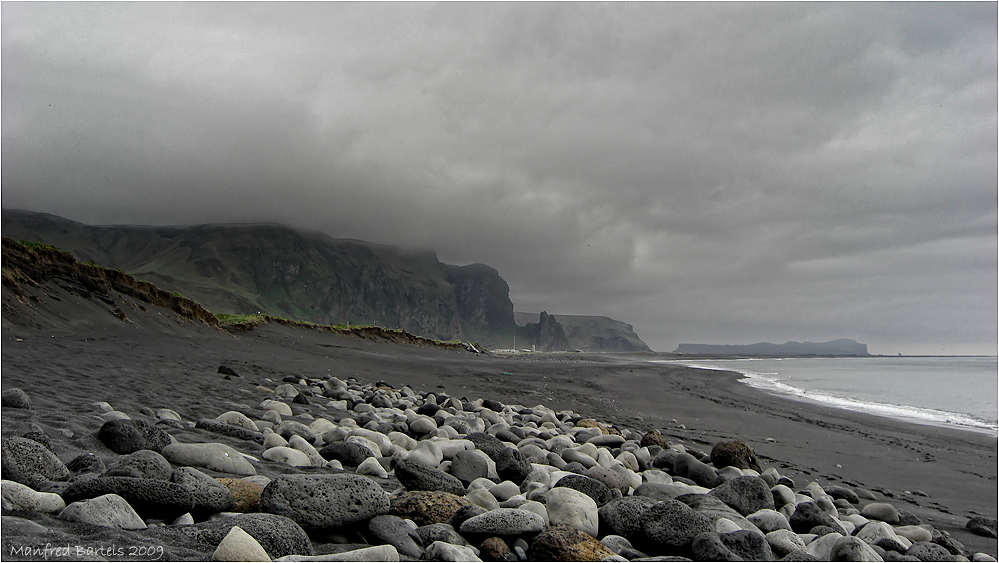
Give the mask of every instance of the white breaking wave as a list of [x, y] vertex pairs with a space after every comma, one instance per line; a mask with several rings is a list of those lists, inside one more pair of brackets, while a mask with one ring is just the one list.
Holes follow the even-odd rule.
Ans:
[[[740, 381], [752, 387], [792, 398], [825, 404], [839, 408], [885, 417], [905, 419], [921, 423], [953, 426], [999, 434], [999, 424], [994, 420], [989, 420], [969, 414], [952, 412], [929, 408], [861, 400], [822, 392], [805, 390], [786, 384], [780, 380], [777, 373], [753, 372], [741, 368], [702, 364], [691, 362], [672, 360], [654, 360], [653, 363], [669, 363], [685, 365], [692, 368], [740, 373], [744, 376]], [[776, 359], [768, 358], [770, 362]]]

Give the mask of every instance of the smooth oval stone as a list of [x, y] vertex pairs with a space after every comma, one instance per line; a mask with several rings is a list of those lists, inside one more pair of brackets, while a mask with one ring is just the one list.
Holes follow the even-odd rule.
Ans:
[[368, 457], [361, 464], [357, 466], [356, 473], [359, 475], [364, 475], [382, 478], [388, 478], [388, 472], [377, 459], [373, 457]]
[[598, 536], [599, 517], [597, 504], [591, 497], [579, 491], [565, 487], [557, 487], [550, 490], [545, 494], [548, 517], [551, 524], [566, 524], [594, 537]]
[[59, 514], [58, 518], [64, 520], [72, 522], [81, 522], [97, 526], [133, 530], [147, 529], [142, 519], [125, 499], [115, 494], [106, 494], [101, 496], [71, 503]]
[[0, 406], [8, 408], [12, 408], [31, 409], [31, 403], [28, 394], [19, 388], [12, 388], [1, 391], [0, 395]]
[[[357, 467], [367, 459], [375, 456], [373, 451], [369, 446], [354, 442], [332, 442], [325, 445], [319, 453], [324, 458], [328, 460], [335, 459], [340, 461], [347, 466]], [[375, 443], [368, 440], [373, 446]]]
[[215, 420], [222, 423], [240, 426], [252, 431], [260, 431], [260, 429], [248, 416], [236, 411], [229, 411], [218, 416]]
[[228, 562], [261, 561], [270, 561], [270, 557], [261, 545], [250, 535], [238, 526], [233, 526], [225, 536], [211, 556], [211, 561]]
[[791, 530], [791, 526], [784, 515], [772, 509], [761, 509], [747, 516], [747, 519], [755, 525], [765, 534], [780, 529], [784, 529]]
[[[930, 531], [920, 526], [898, 526], [896, 527], [891, 527], [894, 536], [895, 535], [906, 538], [913, 542], [925, 541], [927, 542], [931, 541], [933, 536]], [[857, 536], [864, 532], [870, 524], [866, 525]]]
[[399, 553], [416, 559], [420, 558], [424, 550], [418, 541], [419, 537], [414, 530], [405, 520], [393, 515], [379, 515], [370, 519], [368, 523], [368, 531], [378, 541], [373, 543], [383, 543], [395, 546]]
[[782, 484], [778, 484], [770, 488], [774, 503], [774, 508], [779, 508], [788, 504], [793, 504], [795, 501], [795, 494], [790, 488]]
[[163, 448], [162, 453], [164, 457], [172, 463], [177, 465], [201, 467], [224, 473], [243, 475], [255, 475], [256, 471], [250, 462], [240, 453], [228, 445], [217, 443], [207, 443], [195, 444], [173, 443]]
[[287, 404], [283, 402], [269, 399], [265, 399], [260, 405], [261, 409], [278, 412], [277, 413], [282, 416], [294, 416], [291, 407]]
[[715, 530], [718, 534], [722, 534], [729, 533], [741, 530], [741, 529], [736, 523], [731, 520], [727, 518], [722, 517], [714, 521]]
[[273, 480], [265, 487], [260, 499], [261, 511], [285, 516], [293, 520], [306, 530], [330, 529], [366, 520], [378, 515], [388, 513], [390, 506], [389, 496], [375, 481], [363, 476], [347, 473], [337, 474], [299, 475], [283, 475]]
[[482, 561], [477, 555], [477, 550], [470, 546], [455, 545], [442, 541], [435, 541], [427, 547], [423, 556], [424, 560], [452, 562], [467, 561], [469, 562]]
[[888, 503], [875, 502], [865, 505], [861, 510], [860, 514], [866, 518], [873, 520], [877, 520], [896, 525], [899, 521], [899, 514], [897, 509], [892, 505]]
[[399, 462], [395, 468], [395, 476], [407, 490], [445, 491], [460, 496], [465, 494], [465, 487], [457, 478], [436, 468], [414, 459], [407, 458]]
[[38, 492], [23, 484], [3, 479], [0, 483], [0, 494], [5, 502], [10, 503], [11, 510], [24, 511], [35, 511], [45, 513], [57, 513], [67, 507], [62, 497], [55, 493]]
[[600, 435], [590, 438], [585, 442], [600, 447], [614, 448], [619, 446], [625, 442], [625, 440], [623, 436], [612, 434], [605, 435]]
[[464, 521], [458, 530], [463, 534], [480, 534], [500, 536], [512, 536], [540, 532], [545, 525], [542, 517], [530, 511], [506, 508], [497, 508]]

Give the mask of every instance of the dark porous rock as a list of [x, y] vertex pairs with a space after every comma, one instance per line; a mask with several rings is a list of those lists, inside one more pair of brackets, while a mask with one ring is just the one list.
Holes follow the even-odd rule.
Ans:
[[769, 561], [773, 560], [773, 555], [772, 550], [764, 535], [746, 530], [739, 530], [734, 532], [719, 534], [722, 543], [730, 550], [744, 560], [749, 561]]
[[79, 455], [66, 464], [67, 468], [74, 474], [80, 474], [89, 473], [100, 474], [106, 471], [106, 467], [102, 459], [93, 453], [87, 453]]
[[825, 512], [816, 504], [812, 502], [805, 502], [797, 505], [789, 520], [792, 530], [796, 533], [808, 533], [817, 526], [827, 526], [844, 535], [847, 535], [845, 530], [832, 516]]
[[66, 481], [70, 476], [70, 471], [55, 454], [38, 442], [22, 437], [9, 437], [2, 439], [0, 449], [2, 453], [0, 460], [2, 474], [4, 479], [17, 482], [36, 489], [45, 481]]
[[492, 536], [516, 536], [539, 533], [545, 526], [544, 519], [538, 514], [525, 510], [506, 508], [497, 508], [469, 518], [461, 524], [459, 530], [461, 534], [467, 538], [484, 538]]
[[502, 412], [503, 408], [504, 408], [503, 404], [498, 401], [493, 400], [489, 399], [484, 399], [482, 403], [483, 407], [491, 410], [497, 412]]
[[212, 552], [229, 532], [233, 526], [238, 526], [250, 535], [261, 545], [272, 559], [289, 555], [301, 555], [310, 556], [315, 554], [312, 543], [305, 531], [291, 519], [273, 514], [239, 514], [241, 515], [217, 517], [202, 523], [178, 528], [184, 535], [193, 539], [202, 546], [205, 551]]
[[400, 554], [417, 559], [421, 557], [424, 550], [419, 537], [406, 521], [396, 516], [388, 515], [379, 515], [370, 519], [368, 523], [368, 531], [378, 544], [388, 544], [394, 546]]
[[885, 537], [877, 540], [873, 545], [886, 551], [893, 551], [903, 555], [908, 549], [898, 541], [892, 538]]
[[893, 551], [886, 551], [882, 557], [885, 562], [917, 562], [921, 561], [918, 558]]
[[674, 471], [676, 458], [680, 452], [672, 449], [663, 449], [653, 457], [652, 464], [654, 468], [664, 469], [673, 475]]
[[545, 529], [532, 541], [528, 555], [532, 561], [599, 561], [607, 557], [615, 555], [611, 550], [591, 536], [571, 526], [564, 524], [555, 524]]
[[0, 392], [0, 406], [7, 408], [12, 408], [31, 409], [31, 404], [30, 399], [26, 392], [19, 388], [9, 388]]
[[643, 530], [647, 549], [637, 546], [647, 552], [681, 555], [689, 552], [690, 546], [696, 536], [702, 533], [715, 531], [710, 519], [695, 511], [685, 504], [676, 500], [666, 500], [651, 506], [643, 512]]
[[899, 521], [897, 525], [900, 526], [916, 525], [917, 526], [923, 523], [921, 519], [916, 515], [909, 511], [899, 508], [897, 510], [899, 517]]
[[428, 546], [436, 541], [441, 541], [455, 545], [460, 545], [465, 546], [469, 545], [467, 541], [455, 531], [453, 527], [445, 523], [436, 523], [418, 527], [415, 531], [423, 546]]
[[827, 525], [818, 525], [809, 530], [808, 533], [820, 537], [830, 534], [834, 533], [838, 533], [842, 535], [842, 531], [833, 528]]
[[520, 485], [530, 474], [532, 470], [531, 462], [517, 449], [506, 447], [498, 453], [494, 459], [496, 463], [496, 471], [501, 481], [508, 480]]
[[931, 542], [913, 542], [912, 546], [906, 551], [906, 555], [915, 557], [919, 560], [928, 562], [937, 561], [948, 561], [952, 560], [952, 553], [942, 546]]
[[564, 465], [561, 469], [564, 471], [570, 472], [578, 474], [586, 474], [587, 468], [583, 465], [577, 461], [573, 461]]
[[743, 440], [735, 440], [731, 441], [723, 441], [715, 444], [710, 453], [710, 461], [717, 468], [731, 466], [743, 469], [752, 469], [759, 473], [763, 473], [757, 457], [752, 449]]
[[[427, 491], [419, 490], [403, 492], [391, 498], [389, 514], [412, 520], [418, 525], [423, 526], [431, 524], [446, 523], [462, 508], [474, 505], [465, 498], [444, 491]], [[433, 541], [424, 543], [428, 545]]]
[[293, 421], [283, 421], [274, 428], [273, 431], [289, 441], [292, 436], [297, 435], [301, 437], [307, 442], [311, 444], [315, 444], [316, 437], [313, 431], [307, 426], [299, 422]]
[[669, 448], [670, 444], [667, 438], [657, 429], [653, 429], [642, 436], [640, 443], [640, 447], [654, 446], [658, 446], [665, 450]]
[[789, 477], [785, 476], [781, 476], [781, 477], [777, 479], [776, 484], [779, 485], [783, 485], [793, 490], [796, 486], [794, 480]]
[[690, 550], [694, 559], [698, 561], [742, 561], [743, 559], [734, 553], [722, 542], [718, 533], [714, 532], [704, 532], [695, 537], [691, 543]]
[[613, 500], [598, 508], [599, 528], [601, 535], [611, 534], [620, 536], [632, 542], [640, 541], [643, 528], [643, 514], [645, 510], [659, 502], [652, 498], [640, 496], [632, 496]]
[[100, 477], [130, 477], [146, 479], [153, 479], [168, 481], [173, 473], [173, 469], [170, 463], [160, 454], [151, 450], [138, 450], [138, 451], [119, 457]]
[[264, 438], [262, 433], [234, 424], [230, 424], [213, 419], [206, 419], [197, 420], [195, 427], [207, 430], [214, 433], [242, 440], [252, 441], [259, 444], [263, 444]]
[[40, 426], [34, 423], [30, 423], [30, 430], [22, 435], [23, 438], [33, 440], [43, 445], [47, 449], [52, 450], [51, 441]]
[[602, 482], [593, 478], [582, 475], [575, 474], [562, 477], [554, 486], [571, 488], [585, 494], [594, 500], [598, 507], [604, 506], [614, 498], [609, 488]]
[[488, 456], [495, 461], [498, 454], [508, 447], [493, 435], [481, 432], [466, 434], [465, 439], [470, 440], [476, 448], [482, 451]]
[[488, 476], [489, 463], [485, 457], [472, 451], [466, 450], [461, 450], [456, 453], [452, 460], [450, 468], [450, 473], [464, 483], [468, 484], [476, 479]]
[[312, 404], [308, 397], [305, 393], [300, 393], [292, 398], [292, 403], [296, 404], [307, 405]]
[[966, 524], [967, 529], [978, 535], [991, 538], [997, 538], [997, 519], [993, 518], [989, 518], [982, 516], [974, 516]]
[[843, 499], [850, 503], [855, 505], [860, 503], [860, 499], [856, 492], [849, 488], [833, 485], [828, 485], [823, 488], [825, 492], [834, 499]]
[[509, 562], [516, 562], [518, 559], [509, 546], [502, 538], [494, 536], [483, 541], [480, 547], [480, 552], [479, 556], [482, 561], [487, 561], [498, 562], [502, 561]]
[[709, 494], [718, 498], [744, 516], [748, 515], [763, 509], [774, 509], [774, 500], [769, 486], [760, 477], [744, 476], [732, 479], [714, 488]]
[[465, 493], [465, 487], [459, 479], [441, 470], [414, 459], [407, 458], [400, 461], [395, 468], [395, 476], [408, 491], [443, 491], [462, 497]]
[[261, 511], [290, 518], [305, 530], [326, 530], [370, 519], [375, 516], [388, 513], [390, 506], [389, 495], [373, 480], [360, 475], [342, 473], [338, 474], [299, 474], [283, 475], [269, 482], [262, 492], [260, 501]]
[[200, 521], [213, 514], [231, 511], [235, 508], [236, 503], [235, 498], [230, 489], [215, 479], [194, 468], [188, 467], [182, 467], [172, 471], [172, 481], [183, 487], [191, 493], [195, 504], [190, 513], [194, 519]]
[[366, 459], [375, 455], [369, 448], [361, 444], [352, 442], [331, 442], [323, 447], [319, 452], [324, 459], [331, 460], [337, 460], [348, 466], [355, 467], [359, 465]]
[[172, 520], [192, 510], [194, 506], [194, 498], [188, 490], [178, 484], [163, 480], [128, 477], [101, 477], [72, 483], [62, 495], [67, 505], [76, 501], [90, 499], [109, 494], [115, 494], [123, 497], [142, 519]]
[[487, 509], [473, 504], [460, 507], [448, 520], [446, 523], [456, 530], [460, 530], [461, 525], [467, 520], [471, 518], [487, 512]]
[[967, 553], [965, 546], [959, 541], [951, 536], [949, 532], [935, 528], [933, 528], [932, 533], [931, 542], [947, 549], [952, 555], [965, 556]]
[[164, 431], [140, 419], [115, 419], [104, 423], [98, 432], [98, 439], [114, 452], [122, 455], [145, 449], [154, 451], [158, 453], [173, 441], [171, 437]]

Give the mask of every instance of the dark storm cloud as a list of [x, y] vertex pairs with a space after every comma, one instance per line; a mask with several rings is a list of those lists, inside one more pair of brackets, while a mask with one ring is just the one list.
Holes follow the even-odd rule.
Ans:
[[997, 11], [995, 3], [703, 4], [416, 4], [351, 3], [319, 4], [3, 4], [3, 205], [49, 212], [88, 222], [173, 223], [271, 221], [377, 242], [434, 248], [449, 263], [487, 262], [505, 275], [518, 310], [607, 315], [630, 322], [655, 349], [670, 349], [681, 341], [736, 343], [852, 337], [869, 343], [873, 352], [995, 352], [997, 265]]

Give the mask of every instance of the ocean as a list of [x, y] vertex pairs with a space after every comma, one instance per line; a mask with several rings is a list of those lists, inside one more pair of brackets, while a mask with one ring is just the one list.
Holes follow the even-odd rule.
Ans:
[[787, 358], [658, 360], [663, 363], [676, 363], [699, 368], [734, 371], [744, 374], [743, 382], [753, 387], [784, 396], [826, 404], [831, 406], [919, 423], [948, 426], [999, 435], [999, 359], [995, 357], [871, 357], [867, 358]]

